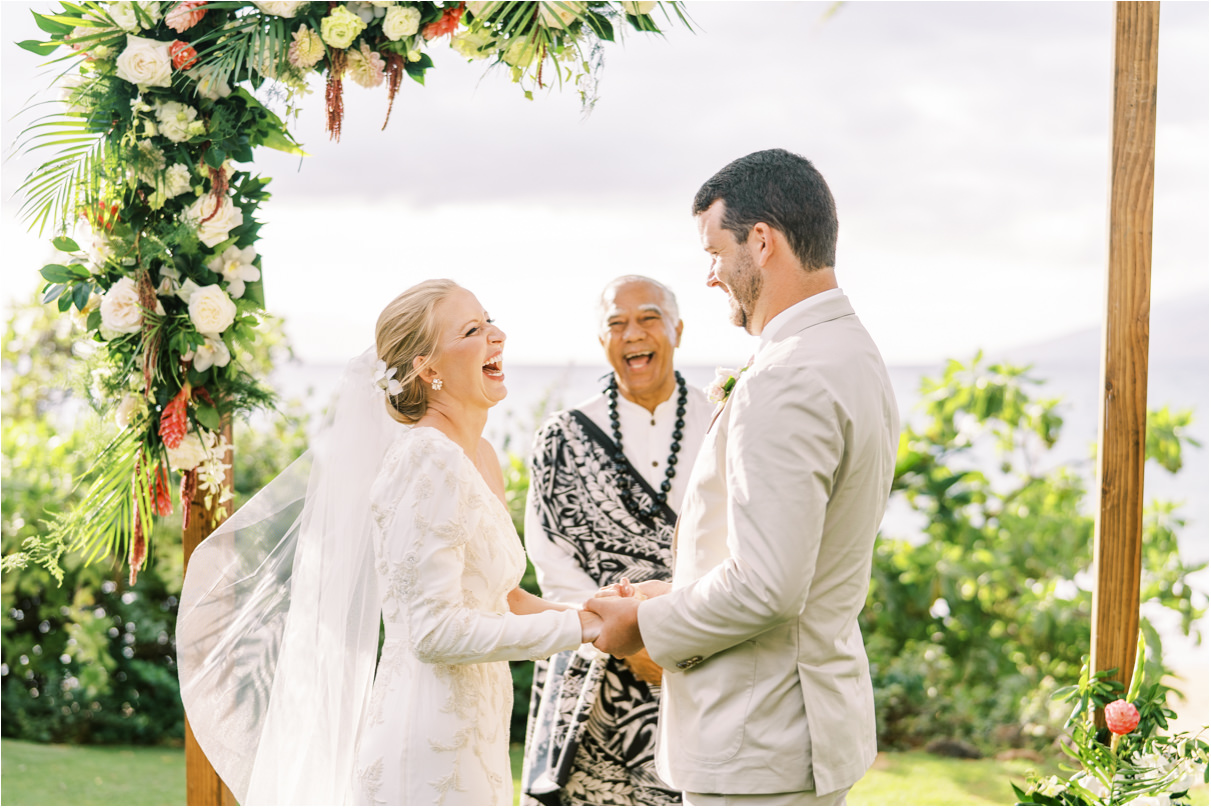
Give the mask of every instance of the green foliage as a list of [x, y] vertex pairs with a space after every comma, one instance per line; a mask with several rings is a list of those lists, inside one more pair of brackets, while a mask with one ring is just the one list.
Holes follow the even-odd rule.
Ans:
[[[183, 576], [179, 521], [158, 524], [153, 554], [134, 587], [126, 584], [126, 574], [114, 560], [89, 566], [78, 552], [57, 558], [63, 585], [40, 563], [6, 570], [2, 587], [2, 735], [44, 742], [99, 743], [155, 743], [183, 737], [183, 722], [176, 675], [173, 639], [177, 601]], [[58, 510], [75, 506], [87, 486], [90, 461], [118, 430], [84, 407], [82, 398], [93, 379], [77, 353], [88, 346], [77, 341], [70, 320], [56, 317], [51, 308], [34, 303], [17, 308], [5, 328], [2, 359], [4, 375], [3, 490], [2, 551], [10, 559], [29, 549]], [[271, 422], [236, 431], [236, 499], [250, 496], [303, 450], [306, 417], [296, 405]], [[277, 332], [259, 333], [249, 352], [248, 365], [266, 373], [275, 356], [288, 352]]]
[[1202, 737], [1181, 733], [1170, 736], [1163, 734], [1175, 714], [1167, 707], [1169, 688], [1159, 682], [1145, 684], [1145, 646], [1141, 637], [1137, 657], [1126, 698], [1137, 710], [1138, 724], [1134, 727], [1114, 727], [1121, 735], [1097, 724], [1095, 716], [1119, 699], [1123, 683], [1111, 679], [1112, 671], [1091, 674], [1087, 663], [1082, 669], [1078, 684], [1057, 690], [1054, 698], [1074, 705], [1065, 726], [1070, 736], [1061, 744], [1063, 750], [1079, 767], [1063, 767], [1074, 773], [1067, 778], [1031, 776], [1026, 789], [1012, 785], [1020, 804], [1050, 805], [1117, 804], [1187, 805], [1190, 789], [1208, 782], [1208, 745]]
[[[905, 506], [922, 519], [922, 532], [913, 538], [882, 537], [877, 545], [867, 606], [861, 618], [873, 669], [881, 746], [915, 745], [936, 737], [958, 737], [982, 744], [1022, 741], [1022, 733], [1046, 741], [1057, 729], [1046, 709], [1033, 709], [1038, 691], [1078, 677], [1090, 637], [1092, 600], [1087, 581], [1092, 562], [1093, 523], [1083, 470], [1045, 463], [1063, 427], [1058, 400], [1040, 398], [1030, 389], [1042, 383], [1027, 368], [985, 363], [979, 354], [970, 364], [950, 360], [940, 378], [921, 381], [923, 420], [904, 426], [898, 455], [892, 506]], [[1173, 503], [1157, 502], [1146, 509], [1142, 601], [1155, 601], [1179, 613], [1187, 634], [1204, 609], [1196, 604], [1187, 576], [1206, 565], [1186, 565], [1178, 555], [1176, 533], [1182, 524]], [[1182, 430], [1190, 423], [1189, 411], [1173, 416], [1165, 408], [1150, 416], [1149, 453], [1171, 470], [1180, 469]], [[1155, 666], [1160, 664], [1159, 634], [1143, 619]]]

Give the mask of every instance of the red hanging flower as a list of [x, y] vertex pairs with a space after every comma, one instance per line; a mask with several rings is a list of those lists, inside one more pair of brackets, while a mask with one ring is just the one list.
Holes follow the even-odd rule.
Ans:
[[143, 523], [137, 501], [134, 505], [134, 529], [129, 548], [128, 558], [129, 574], [129, 583], [132, 587], [136, 582], [138, 572], [141, 568], [146, 558], [146, 540], [143, 529]]
[[448, 34], [452, 34], [458, 28], [465, 9], [465, 3], [460, 2], [457, 6], [445, 8], [442, 12], [442, 16], [436, 21], [425, 26], [422, 33], [425, 40], [430, 40]]
[[182, 530], [188, 530], [190, 523], [190, 515], [192, 508], [192, 504], [197, 488], [197, 469], [183, 472], [181, 476], [180, 497], [182, 504]]
[[188, 427], [187, 408], [191, 392], [190, 385], [187, 381], [180, 391], [164, 409], [160, 419], [159, 434], [167, 448], [174, 449], [178, 448], [186, 433]]
[[165, 517], [171, 515], [173, 508], [173, 504], [168, 484], [169, 480], [167, 470], [163, 465], [158, 465], [153, 475], [152, 500], [153, 513], [158, 516]]
[[1107, 727], [1116, 735], [1125, 735], [1135, 730], [1140, 722], [1140, 715], [1137, 709], [1132, 703], [1119, 699], [1106, 706], [1104, 711]]
[[169, 51], [174, 68], [178, 70], [186, 70], [192, 67], [197, 61], [198, 55], [195, 49], [187, 43], [176, 39], [170, 46]]

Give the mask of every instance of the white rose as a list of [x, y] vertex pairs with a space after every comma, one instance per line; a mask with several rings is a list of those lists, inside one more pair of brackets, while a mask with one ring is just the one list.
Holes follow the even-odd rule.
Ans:
[[123, 1], [106, 3], [105, 12], [112, 21], [120, 28], [131, 33], [139, 31], [141, 27], [134, 9], [134, 2]]
[[174, 142], [183, 142], [190, 137], [190, 125], [198, 116], [197, 110], [190, 106], [176, 101], [168, 101], [157, 105], [156, 112], [160, 134]]
[[191, 432], [186, 434], [175, 449], [166, 447], [170, 466], [175, 470], [184, 472], [192, 470], [208, 457], [209, 453], [207, 446], [197, 434]]
[[193, 369], [199, 372], [204, 372], [212, 367], [225, 367], [231, 360], [231, 355], [229, 350], [222, 338], [218, 337], [207, 336], [204, 343], [200, 346], [182, 355], [182, 360], [193, 360]]
[[[241, 210], [233, 205], [229, 198], [223, 199], [216, 214], [210, 216], [215, 210], [216, 203], [212, 194], [205, 194], [185, 210], [185, 219], [196, 226], [199, 240], [208, 247], [214, 247], [227, 239], [231, 230], [243, 224], [243, 215]], [[210, 219], [203, 222], [209, 215]]]
[[191, 190], [191, 172], [185, 164], [177, 163], [167, 169], [163, 177], [164, 192], [167, 198], [172, 198]]
[[550, 28], [564, 28], [576, 20], [583, 11], [585, 6], [584, 2], [550, 2], [545, 0], [539, 3], [540, 10], [539, 17], [542, 24]]
[[118, 77], [135, 85], [158, 87], [170, 87], [172, 70], [169, 43], [127, 34], [127, 47], [118, 58], [116, 64]]
[[402, 38], [414, 35], [418, 31], [421, 15], [419, 10], [413, 7], [394, 6], [387, 9], [382, 25], [383, 33], [392, 41], [397, 41]]
[[142, 397], [132, 393], [127, 393], [120, 403], [115, 413], [115, 421], [119, 429], [126, 429], [138, 414], [140, 414], [144, 407], [145, 401]]
[[287, 0], [282, 2], [254, 2], [253, 4], [265, 14], [287, 18], [293, 18], [297, 12], [300, 2]]
[[130, 277], [122, 277], [103, 296], [100, 307], [103, 327], [115, 333], [135, 333], [141, 329], [143, 320], [143, 311], [140, 304], [137, 286]]
[[162, 18], [162, 12], [161, 8], [162, 4], [159, 0], [139, 0], [136, 4], [145, 15], [150, 18], [152, 23], [158, 23]]
[[651, 12], [657, 3], [652, 0], [646, 0], [639, 2], [621, 2], [624, 12], [633, 16], [640, 16], [645, 15]]
[[197, 331], [205, 335], [218, 335], [232, 325], [237, 311], [236, 307], [228, 295], [216, 283], [198, 288], [189, 298], [188, 306], [189, 316]]

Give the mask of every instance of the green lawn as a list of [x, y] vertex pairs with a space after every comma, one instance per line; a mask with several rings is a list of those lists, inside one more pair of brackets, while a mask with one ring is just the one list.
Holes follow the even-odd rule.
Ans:
[[[72, 804], [77, 805], [184, 805], [184, 753], [181, 749], [136, 747], [79, 747], [35, 744], [5, 739], [0, 742], [0, 805]], [[1014, 799], [1008, 781], [1024, 782], [1024, 774], [1035, 765], [1024, 761], [960, 761], [936, 757], [925, 752], [882, 753], [873, 769], [852, 790], [847, 801], [852, 805], [1009, 805]], [[1193, 793], [1195, 805], [1208, 805], [1206, 786]], [[511, 750], [515, 774], [520, 769], [520, 746]]]

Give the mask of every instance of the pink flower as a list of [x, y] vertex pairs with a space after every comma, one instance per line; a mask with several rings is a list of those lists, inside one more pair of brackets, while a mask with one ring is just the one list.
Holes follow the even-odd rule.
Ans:
[[187, 0], [189, 1], [177, 3], [167, 15], [165, 19], [165, 24], [177, 32], [182, 33], [197, 24], [204, 16], [206, 12], [204, 8], [207, 4], [204, 0]]
[[198, 56], [196, 50], [186, 42], [176, 40], [170, 45], [169, 50], [173, 66], [178, 70], [186, 70], [195, 65]]
[[369, 88], [383, 84], [385, 63], [382, 57], [377, 53], [371, 50], [368, 44], [362, 43], [359, 50], [350, 49], [346, 52], [347, 60], [347, 70], [352, 80], [361, 86]]
[[1140, 716], [1136, 707], [1129, 702], [1119, 699], [1106, 706], [1104, 711], [1107, 727], [1116, 735], [1125, 735], [1135, 730], [1139, 724]]

